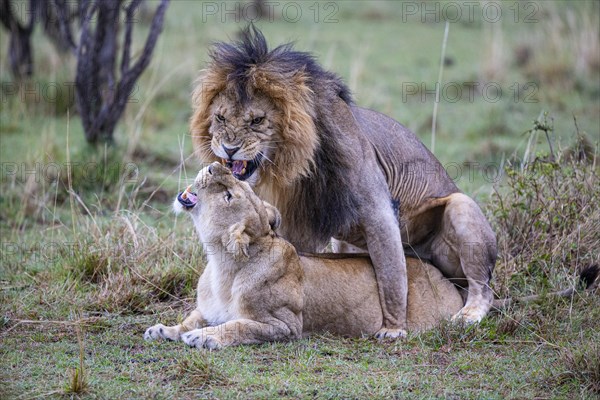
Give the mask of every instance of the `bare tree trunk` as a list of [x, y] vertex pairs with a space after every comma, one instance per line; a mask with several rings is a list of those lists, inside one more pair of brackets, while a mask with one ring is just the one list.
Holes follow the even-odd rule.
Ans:
[[23, 25], [19, 21], [12, 8], [10, 0], [0, 0], [0, 20], [5, 28], [10, 32], [9, 45], [9, 62], [12, 74], [17, 79], [21, 79], [25, 77], [30, 77], [33, 73], [33, 57], [31, 49], [30, 37], [33, 31], [38, 4], [38, 0], [29, 0], [29, 10], [21, 9], [29, 14], [27, 23]]
[[[150, 62], [153, 50], [162, 28], [164, 17], [169, 0], [161, 0], [152, 21], [151, 28], [141, 55], [133, 65], [131, 65], [131, 43], [135, 12], [143, 0], [132, 0], [125, 8], [125, 34], [123, 40], [119, 80], [116, 76], [116, 62], [118, 47], [119, 12], [123, 3], [122, 0], [80, 0], [81, 35], [77, 53], [78, 57], [76, 79], [76, 99], [87, 141], [91, 143], [112, 141], [114, 128], [125, 109], [126, 104], [137, 80]], [[90, 23], [93, 18], [96, 22], [95, 27]]]

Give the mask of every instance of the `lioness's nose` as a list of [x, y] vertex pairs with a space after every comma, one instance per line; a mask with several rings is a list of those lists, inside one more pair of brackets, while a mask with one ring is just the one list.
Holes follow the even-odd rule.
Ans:
[[222, 147], [226, 154], [231, 158], [240, 148], [240, 147], [229, 148], [224, 145], [222, 145]]

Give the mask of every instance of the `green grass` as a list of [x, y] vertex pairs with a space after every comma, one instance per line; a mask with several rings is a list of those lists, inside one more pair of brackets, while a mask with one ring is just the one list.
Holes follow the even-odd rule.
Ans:
[[[155, 316], [116, 317], [111, 315], [85, 327], [84, 352], [91, 398], [155, 397], [166, 398], [172, 397], [193, 398], [200, 396], [223, 398], [242, 397], [246, 398], [301, 397], [337, 398], [342, 397], [363, 398], [367, 396], [383, 397], [422, 398], [456, 396], [462, 398], [533, 398], [538, 397], [571, 398], [575, 395], [593, 399], [593, 393], [583, 390], [581, 381], [568, 375], [572, 372], [562, 358], [565, 351], [580, 353], [595, 349], [592, 344], [599, 339], [597, 332], [592, 337], [577, 339], [572, 330], [580, 324], [593, 324], [593, 318], [599, 318], [597, 310], [582, 318], [576, 310], [571, 316], [546, 309], [537, 326], [521, 321], [516, 333], [504, 335], [498, 333], [498, 327], [512, 316], [491, 317], [479, 327], [465, 328], [445, 326], [435, 331], [400, 342], [379, 342], [373, 339], [344, 339], [325, 335], [290, 343], [282, 343], [226, 349], [219, 352], [202, 352], [171, 342], [143, 343], [140, 332], [157, 320]], [[78, 366], [79, 352], [74, 328], [45, 325], [24, 325], [3, 340], [4, 373], [11, 376], [8, 394], [33, 396], [61, 389], [70, 378], [68, 371]], [[598, 308], [598, 300], [590, 297], [577, 298], [572, 308]], [[539, 310], [531, 309], [521, 318], [534, 321]], [[557, 341], [550, 336], [559, 330], [560, 336]], [[566, 304], [553, 304], [561, 308]]]
[[[598, 344], [600, 340], [600, 301], [597, 294], [582, 293], [569, 300], [546, 298], [536, 304], [520, 305], [490, 317], [476, 328], [442, 324], [432, 331], [397, 342], [379, 342], [371, 338], [349, 339], [323, 335], [292, 342], [203, 352], [170, 342], [145, 343], [141, 335], [154, 323], [176, 324], [193, 307], [195, 286], [204, 262], [192, 224], [171, 214], [171, 199], [198, 171], [187, 129], [193, 81], [204, 62], [210, 42], [231, 38], [243, 23], [221, 22], [219, 14], [203, 22], [200, 2], [172, 1], [152, 63], [143, 76], [116, 132], [116, 145], [91, 149], [85, 142], [78, 115], [65, 91], [57, 102], [8, 93], [12, 81], [6, 64], [7, 34], [0, 35], [2, 98], [0, 117], [0, 235], [2, 243], [0, 273], [0, 398], [65, 397], [102, 398], [368, 398], [596, 398], [598, 394]], [[560, 155], [583, 135], [590, 144], [589, 154], [597, 156], [600, 136], [600, 101], [598, 31], [600, 13], [597, 2], [538, 2], [537, 23], [514, 22], [508, 3], [504, 5], [502, 24], [488, 24], [478, 15], [472, 23], [450, 23], [444, 80], [468, 89], [469, 82], [496, 82], [504, 92], [498, 102], [487, 102], [480, 94], [454, 102], [443, 99], [439, 105], [436, 154], [452, 174], [460, 170], [458, 184], [465, 192], [476, 197], [493, 223], [499, 238], [500, 256], [493, 285], [501, 296], [549, 292], [574, 282], [578, 268], [599, 262], [598, 212], [591, 206], [599, 201], [598, 163], [572, 163]], [[296, 24], [281, 18], [257, 23], [273, 45], [295, 39], [300, 50], [312, 51], [325, 66], [339, 73], [351, 87], [359, 104], [387, 113], [415, 131], [429, 146], [434, 95], [406, 94], [406, 82], [431, 90], [437, 80], [444, 22], [421, 22], [418, 15], [405, 20], [399, 2], [338, 1], [337, 23], [324, 23], [326, 1], [319, 4], [319, 22], [314, 22], [313, 2], [301, 3], [303, 16]], [[29, 85], [56, 83], [64, 89], [74, 77], [74, 59], [58, 55], [39, 29], [34, 33], [35, 75]], [[550, 149], [544, 133], [527, 132], [545, 111], [554, 128], [550, 136], [560, 165], [547, 164]], [[514, 98], [513, 84], [537, 84], [533, 103]], [[503, 161], [514, 166], [501, 183], [485, 177], [482, 168], [499, 169]], [[530, 150], [529, 165], [539, 165], [540, 170], [520, 169], [520, 159]], [[517, 59], [522, 52], [530, 52], [525, 63]], [[144, 35], [136, 31], [134, 38], [140, 44]]]

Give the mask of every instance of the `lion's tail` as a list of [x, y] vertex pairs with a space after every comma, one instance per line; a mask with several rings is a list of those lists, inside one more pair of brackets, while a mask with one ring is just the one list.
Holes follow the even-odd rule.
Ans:
[[600, 268], [597, 263], [582, 270], [580, 274], [578, 283], [575, 287], [556, 292], [549, 293], [544, 296], [538, 295], [532, 295], [519, 298], [515, 298], [497, 299], [493, 301], [492, 307], [492, 311], [501, 311], [516, 303], [527, 303], [536, 301], [543, 297], [570, 297], [575, 293], [579, 291], [593, 291], [600, 283]]

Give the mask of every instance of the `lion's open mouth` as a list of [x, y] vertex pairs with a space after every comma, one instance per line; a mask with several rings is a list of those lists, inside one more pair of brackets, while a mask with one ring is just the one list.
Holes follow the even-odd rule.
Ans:
[[222, 164], [231, 170], [235, 178], [243, 181], [249, 178], [256, 170], [260, 164], [262, 157], [260, 154], [252, 160], [228, 160], [222, 159]]

